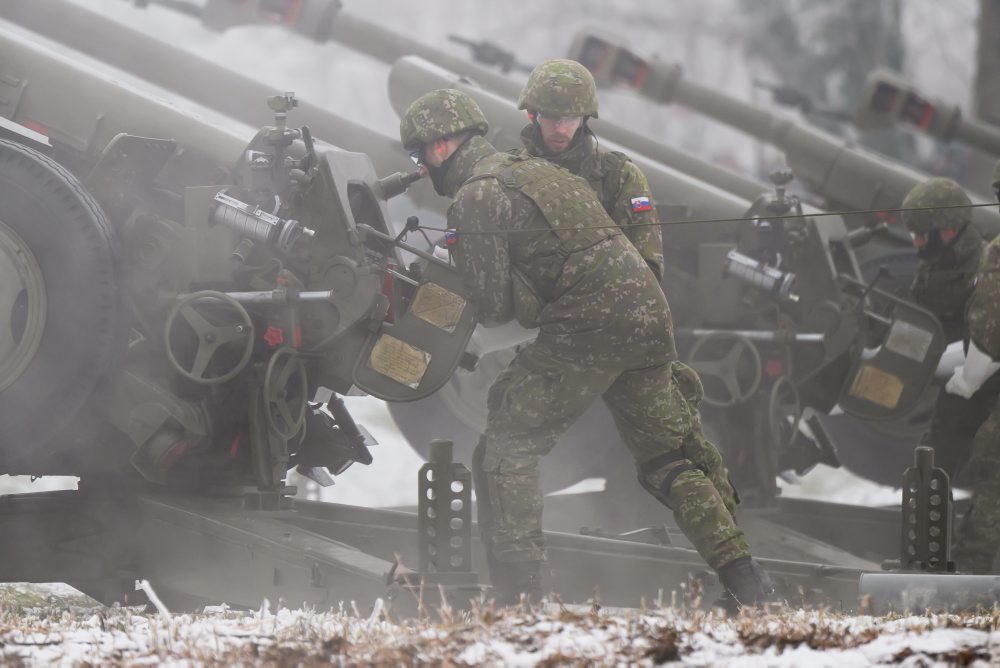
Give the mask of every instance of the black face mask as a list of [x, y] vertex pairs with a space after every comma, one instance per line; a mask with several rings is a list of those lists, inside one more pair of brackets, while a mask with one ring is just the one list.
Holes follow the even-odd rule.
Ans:
[[947, 264], [955, 262], [956, 258], [953, 246], [957, 238], [950, 244], [946, 244], [942, 241], [939, 230], [935, 229], [929, 231], [927, 235], [927, 241], [917, 252], [918, 257], [922, 260], [943, 264]]
[[446, 159], [442, 163], [440, 167], [434, 167], [428, 164], [423, 165], [425, 168], [437, 194], [441, 196], [448, 196], [444, 189], [444, 180], [454, 158], [458, 151], [456, 150]]

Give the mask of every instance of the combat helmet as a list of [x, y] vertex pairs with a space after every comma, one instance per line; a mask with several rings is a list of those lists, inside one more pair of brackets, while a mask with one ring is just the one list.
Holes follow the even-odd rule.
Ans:
[[531, 73], [519, 97], [518, 109], [540, 111], [559, 116], [587, 116], [597, 118], [599, 105], [595, 80], [587, 68], [578, 62], [566, 59], [552, 59], [539, 64]]
[[413, 102], [402, 115], [400, 123], [400, 139], [406, 149], [413, 150], [438, 139], [461, 132], [470, 130], [482, 135], [488, 132], [489, 125], [481, 109], [473, 99], [463, 92], [453, 89], [438, 89], [425, 94]]
[[[919, 184], [908, 193], [902, 204], [903, 209], [934, 207], [944, 207], [970, 205], [971, 200], [962, 188], [951, 178], [934, 177]], [[955, 229], [961, 231], [971, 222], [971, 208], [943, 209], [932, 209], [923, 211], [903, 211], [903, 222], [909, 231], [916, 234], [925, 234], [933, 230]]]

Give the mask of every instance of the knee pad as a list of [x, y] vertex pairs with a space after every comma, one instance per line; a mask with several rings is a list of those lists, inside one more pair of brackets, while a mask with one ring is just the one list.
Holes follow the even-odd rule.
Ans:
[[[682, 448], [659, 456], [641, 465], [639, 471], [640, 485], [667, 507], [673, 509], [673, 505], [671, 501], [671, 490], [678, 477], [687, 471], [698, 470], [707, 476], [704, 466], [696, 464], [688, 458]], [[655, 480], [665, 471], [665, 475], [656, 484]]]

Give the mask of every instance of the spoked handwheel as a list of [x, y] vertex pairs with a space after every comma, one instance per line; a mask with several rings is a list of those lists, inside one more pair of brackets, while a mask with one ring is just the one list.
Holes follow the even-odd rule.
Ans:
[[[246, 366], [250, 359], [254, 345], [254, 328], [250, 317], [246, 310], [238, 301], [223, 293], [215, 291], [200, 291], [189, 295], [180, 300], [170, 312], [165, 325], [165, 344], [168, 361], [181, 376], [196, 383], [209, 385], [224, 383], [236, 377]], [[175, 350], [178, 333], [177, 325], [182, 320], [187, 323], [197, 338], [193, 355], [181, 362]], [[231, 349], [239, 355], [236, 361], [221, 370], [209, 367], [217, 354], [224, 349]], [[214, 320], [223, 320], [224, 324], [215, 324]]]
[[265, 420], [272, 435], [285, 441], [289, 441], [299, 433], [305, 423], [308, 405], [308, 384], [305, 366], [294, 348], [283, 347], [277, 350], [270, 359], [265, 373], [263, 393], [264, 412]]
[[755, 345], [746, 337], [734, 333], [716, 332], [698, 339], [691, 348], [688, 363], [699, 375], [702, 379], [705, 391], [704, 400], [709, 405], [720, 407], [729, 407], [744, 403], [754, 396], [762, 380], [763, 373], [760, 353]]
[[775, 383], [770, 392], [768, 401], [767, 422], [768, 433], [773, 447], [778, 451], [782, 451], [790, 446], [797, 433], [802, 413], [802, 409], [798, 392], [793, 382], [786, 377], [782, 376]]

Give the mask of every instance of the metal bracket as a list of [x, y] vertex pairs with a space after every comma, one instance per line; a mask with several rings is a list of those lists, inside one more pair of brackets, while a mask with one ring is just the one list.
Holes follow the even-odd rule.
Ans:
[[419, 541], [419, 572], [422, 579], [444, 585], [475, 585], [478, 581], [477, 574], [471, 569], [471, 492], [472, 488], [471, 473], [466, 466], [452, 461], [453, 445], [451, 441], [437, 440], [430, 444], [431, 459], [419, 471], [418, 531]]
[[903, 481], [903, 492], [900, 564], [904, 570], [939, 572], [955, 572], [955, 565], [951, 558], [951, 536], [953, 513], [951, 487], [949, 477], [943, 469], [934, 467], [934, 450], [928, 447], [922, 446], [915, 449], [914, 465], [905, 471]]

